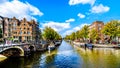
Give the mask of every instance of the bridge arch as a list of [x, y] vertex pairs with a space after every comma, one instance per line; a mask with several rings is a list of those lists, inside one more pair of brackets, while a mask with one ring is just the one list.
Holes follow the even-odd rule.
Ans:
[[12, 46], [14, 47], [9, 47], [2, 50], [0, 53], [1, 54], [7, 57], [17, 57], [24, 56], [24, 51], [21, 47], [17, 46]]

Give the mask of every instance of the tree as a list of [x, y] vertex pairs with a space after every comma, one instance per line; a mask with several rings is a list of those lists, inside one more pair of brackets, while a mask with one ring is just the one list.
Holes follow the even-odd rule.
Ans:
[[114, 37], [115, 39], [115, 37], [120, 35], [120, 29], [119, 31], [120, 27], [120, 22], [116, 20], [113, 20], [105, 24], [104, 28], [102, 29], [102, 33], [104, 33], [104, 34], [109, 36], [110, 37], [110, 41], [109, 42], [113, 40]]
[[78, 39], [79, 37], [79, 32], [78, 30], [75, 34], [75, 38]]
[[70, 40], [81, 39], [84, 41], [86, 41], [86, 40], [88, 37], [89, 32], [89, 28], [88, 27], [90, 26], [86, 25], [82, 28], [82, 29], [72, 33], [73, 34], [67, 35], [66, 35], [65, 39], [69, 40], [68, 39]]
[[73, 32], [70, 36], [71, 41], [72, 40], [75, 40], [75, 32]]
[[117, 36], [120, 37], [120, 20], [118, 23], [117, 32]]
[[100, 39], [99, 36], [98, 31], [94, 29], [92, 29], [89, 34], [90, 36], [89, 37], [91, 41], [96, 42]]
[[43, 29], [43, 34], [42, 35], [45, 40], [58, 40], [62, 38], [55, 30], [50, 27], [45, 27], [44, 31]]
[[66, 35], [64, 39], [66, 40], [70, 40], [70, 35]]
[[90, 26], [86, 25], [80, 30], [80, 34], [81, 36], [84, 40], [85, 42], [86, 40], [89, 36], [88, 37], [89, 32], [89, 28], [88, 27]]

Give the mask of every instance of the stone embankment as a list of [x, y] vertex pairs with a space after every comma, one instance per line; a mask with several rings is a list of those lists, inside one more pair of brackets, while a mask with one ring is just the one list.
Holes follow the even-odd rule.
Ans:
[[[120, 46], [112, 44], [91, 44], [95, 47], [93, 48], [120, 48]], [[82, 43], [73, 41], [72, 43], [75, 45], [80, 46], [84, 46], [85, 44], [86, 43]]]

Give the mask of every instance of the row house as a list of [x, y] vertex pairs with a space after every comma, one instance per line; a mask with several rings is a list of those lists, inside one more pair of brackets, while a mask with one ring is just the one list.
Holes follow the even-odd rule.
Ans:
[[39, 35], [40, 31], [39, 28], [39, 24], [35, 21], [34, 20], [28, 21], [24, 18], [23, 20], [19, 20], [14, 17], [12, 18], [3, 18], [3, 23], [2, 21], [3, 25], [3, 37], [4, 39], [11, 38], [11, 37], [15, 40], [13, 41], [22, 42], [38, 42], [39, 40]]
[[89, 27], [89, 29], [90, 31], [94, 29], [97, 31], [99, 38], [98, 42], [101, 43], [105, 42], [104, 41], [104, 35], [105, 34], [101, 33], [102, 28], [104, 27], [104, 23], [101, 21], [96, 21], [92, 23]]

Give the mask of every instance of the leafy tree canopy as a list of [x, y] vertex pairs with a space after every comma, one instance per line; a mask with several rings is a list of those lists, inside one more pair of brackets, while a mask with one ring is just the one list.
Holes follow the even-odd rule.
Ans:
[[55, 30], [50, 27], [45, 27], [45, 29], [43, 31], [43, 35], [42, 35], [44, 39], [49, 40], [59, 40], [63, 38], [55, 31]]
[[111, 37], [115, 37], [120, 35], [120, 22], [116, 20], [113, 20], [105, 24], [104, 28], [102, 29], [102, 33], [106, 34], [104, 35], [109, 35]]

